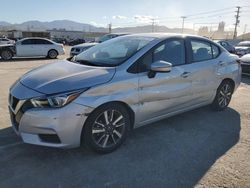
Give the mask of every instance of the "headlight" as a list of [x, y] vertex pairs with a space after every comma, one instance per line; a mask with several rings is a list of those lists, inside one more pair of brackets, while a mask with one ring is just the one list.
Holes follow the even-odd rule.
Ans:
[[67, 93], [60, 94], [52, 96], [48, 96], [37, 98], [35, 98], [31, 99], [31, 102], [34, 107], [38, 107], [42, 108], [47, 107], [58, 108], [62, 107], [66, 105], [75, 99], [83, 92], [87, 90], [86, 88], [86, 90]]

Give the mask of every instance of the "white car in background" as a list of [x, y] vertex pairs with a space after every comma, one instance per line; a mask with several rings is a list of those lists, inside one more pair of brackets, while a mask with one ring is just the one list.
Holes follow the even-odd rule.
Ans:
[[85, 51], [90, 48], [98, 44], [99, 43], [84, 43], [82, 44], [76, 45], [72, 47], [70, 53], [70, 57], [76, 56], [77, 55], [83, 52], [84, 51]]
[[0, 55], [3, 60], [9, 60], [13, 58], [11, 57], [40, 57], [42, 56], [47, 57], [53, 59], [57, 58], [58, 55], [62, 55], [65, 54], [65, 50], [63, 44], [60, 44], [44, 38], [33, 37], [31, 38], [25, 38], [18, 41], [14, 44], [10, 44], [2, 45], [0, 47]]
[[242, 42], [241, 42], [235, 46], [236, 52], [237, 55], [242, 56], [246, 54], [250, 53], [250, 41], [244, 41]]
[[16, 42], [13, 40], [11, 40], [7, 38], [0, 38], [0, 45], [9, 44], [13, 44]]

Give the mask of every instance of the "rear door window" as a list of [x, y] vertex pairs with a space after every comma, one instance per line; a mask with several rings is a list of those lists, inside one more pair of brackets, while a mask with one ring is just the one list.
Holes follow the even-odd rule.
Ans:
[[31, 39], [27, 39], [22, 41], [22, 45], [32, 45], [33, 44]]
[[36, 40], [36, 44], [53, 44], [51, 42], [46, 40], [40, 39], [34, 39]]
[[213, 55], [212, 48], [209, 42], [202, 41], [196, 40], [191, 40], [192, 54], [193, 58], [192, 56], [192, 61], [195, 62], [204, 61], [208, 60], [213, 59]]

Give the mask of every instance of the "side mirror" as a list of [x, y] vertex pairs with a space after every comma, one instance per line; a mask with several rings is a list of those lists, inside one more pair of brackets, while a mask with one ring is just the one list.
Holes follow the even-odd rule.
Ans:
[[172, 64], [171, 63], [160, 60], [158, 61], [157, 61], [151, 64], [150, 70], [148, 74], [148, 77], [151, 78], [155, 77], [156, 73], [159, 72], [163, 73], [164, 72], [166, 73], [171, 71], [172, 67]]

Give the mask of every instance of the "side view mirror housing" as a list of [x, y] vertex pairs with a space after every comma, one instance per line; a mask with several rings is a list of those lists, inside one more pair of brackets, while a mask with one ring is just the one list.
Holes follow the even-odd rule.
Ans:
[[148, 74], [148, 77], [151, 78], [155, 77], [156, 73], [159, 72], [163, 73], [166, 72], [164, 73], [170, 72], [172, 68], [172, 64], [168, 62], [160, 60], [159, 61], [155, 61], [155, 62], [151, 64], [150, 70]]

